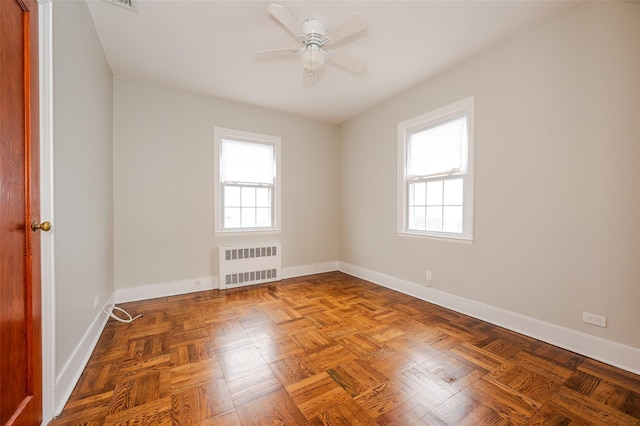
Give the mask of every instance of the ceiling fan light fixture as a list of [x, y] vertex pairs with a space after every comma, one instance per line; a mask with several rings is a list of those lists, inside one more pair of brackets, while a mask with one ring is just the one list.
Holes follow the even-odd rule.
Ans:
[[309, 44], [306, 49], [302, 56], [304, 69], [311, 74], [320, 71], [324, 68], [325, 60], [325, 56], [318, 45]]

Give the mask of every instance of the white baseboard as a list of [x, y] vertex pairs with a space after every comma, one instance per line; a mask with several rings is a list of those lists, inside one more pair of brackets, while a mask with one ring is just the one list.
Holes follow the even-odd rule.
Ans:
[[178, 281], [152, 284], [136, 287], [123, 288], [115, 290], [115, 303], [123, 303], [127, 302], [151, 299], [161, 297], [165, 297], [215, 289], [219, 289], [217, 277], [201, 277]]
[[338, 269], [346, 273], [403, 293], [502, 327], [603, 362], [618, 367], [636, 374], [640, 374], [640, 349], [632, 347], [526, 316], [440, 291], [436, 289], [421, 286], [415, 283], [394, 277], [365, 268], [342, 262], [338, 262]]
[[[102, 311], [99, 311], [80, 341], [67, 362], [55, 379], [54, 402], [56, 416], [60, 414], [64, 407], [79, 379], [89, 359], [108, 320], [108, 316]], [[112, 293], [106, 302], [106, 305], [113, 304], [114, 295]]]
[[[141, 300], [185, 294], [219, 288], [218, 281], [218, 277], [209, 276], [178, 281], [152, 284], [137, 287], [121, 288], [115, 290], [115, 303], [123, 303]], [[282, 274], [283, 278], [290, 278], [338, 270], [338, 262], [325, 262], [321, 263], [282, 268]]]
[[297, 277], [321, 273], [334, 271], [338, 270], [338, 262], [333, 261], [331, 262], [326, 262], [314, 264], [282, 268], [282, 276], [284, 279]]

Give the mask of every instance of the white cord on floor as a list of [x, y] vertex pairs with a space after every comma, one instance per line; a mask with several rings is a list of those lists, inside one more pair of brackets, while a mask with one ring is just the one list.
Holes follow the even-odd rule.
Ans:
[[[125, 323], [130, 323], [139, 318], [143, 316], [143, 314], [140, 314], [135, 317], [133, 317], [126, 311], [125, 310], [114, 305], [108, 311], [106, 310], [102, 310], [111, 317], [120, 322]], [[113, 310], [117, 310], [125, 314], [128, 318], [124, 319], [119, 317], [113, 313]]]

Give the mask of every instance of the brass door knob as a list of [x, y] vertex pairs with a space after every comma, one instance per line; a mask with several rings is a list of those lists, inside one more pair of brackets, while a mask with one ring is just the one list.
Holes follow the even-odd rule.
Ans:
[[51, 224], [50, 222], [46, 222], [38, 223], [34, 222], [31, 224], [31, 228], [34, 232], [38, 230], [46, 231], [50, 231], [51, 229]]

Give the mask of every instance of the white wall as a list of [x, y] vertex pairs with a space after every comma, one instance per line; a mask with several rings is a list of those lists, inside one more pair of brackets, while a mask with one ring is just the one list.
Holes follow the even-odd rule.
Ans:
[[[340, 260], [346, 264], [416, 283], [424, 283], [425, 269], [433, 270], [433, 288], [450, 294], [640, 349], [640, 225], [640, 6], [616, 2], [584, 4], [426, 82], [348, 122], [340, 127]], [[475, 96], [475, 240], [472, 244], [401, 237], [396, 234], [397, 123], [469, 96]], [[607, 329], [581, 323], [582, 310], [607, 316], [609, 321]]]
[[[217, 246], [278, 240], [282, 245], [283, 269], [336, 262], [338, 250], [338, 163], [337, 127], [299, 117], [160, 86], [123, 77], [115, 77], [114, 89], [115, 285], [117, 290], [217, 276]], [[215, 238], [213, 231], [213, 131], [215, 126], [282, 137], [282, 231], [280, 235]]]
[[[77, 347], [84, 339], [87, 331], [100, 315], [102, 306], [113, 293], [113, 215], [112, 188], [113, 175], [112, 160], [112, 76], [85, 2], [53, 2], [53, 125], [54, 191], [55, 197], [53, 230], [55, 242], [55, 374], [59, 380], [68, 370], [71, 377], [75, 375]], [[94, 299], [97, 295], [99, 299], [98, 307], [94, 307]]]

